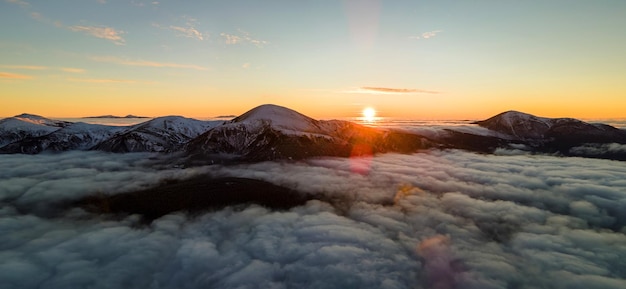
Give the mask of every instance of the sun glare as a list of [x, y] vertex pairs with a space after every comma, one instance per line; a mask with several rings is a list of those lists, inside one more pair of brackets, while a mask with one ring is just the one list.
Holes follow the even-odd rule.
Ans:
[[370, 107], [368, 107], [364, 109], [363, 110], [362, 112], [363, 120], [367, 122], [372, 122], [374, 121], [376, 116], [376, 110]]

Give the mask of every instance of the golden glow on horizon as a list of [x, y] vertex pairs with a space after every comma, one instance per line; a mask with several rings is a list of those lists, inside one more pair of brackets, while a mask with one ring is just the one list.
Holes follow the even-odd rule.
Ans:
[[[130, 114], [154, 117], [169, 115], [178, 115], [195, 118], [203, 118], [224, 115], [239, 115], [259, 105], [271, 103], [289, 108], [316, 119], [328, 119], [346, 117], [358, 117], [363, 121], [374, 122], [382, 116], [392, 118], [442, 120], [463, 119], [476, 120], [485, 119], [508, 110], [515, 110], [543, 117], [571, 117], [581, 119], [623, 118], [626, 101], [619, 87], [607, 88], [599, 92], [587, 90], [575, 91], [569, 88], [536, 91], [532, 92], [505, 87], [486, 93], [482, 90], [466, 88], [439, 88], [442, 92], [434, 99], [426, 99], [433, 96], [411, 96], [397, 95], [393, 97], [371, 94], [366, 95], [350, 94], [342, 95], [343, 99], [337, 99], [337, 94], [334, 90], [306, 91], [290, 87], [270, 87], [267, 93], [253, 88], [228, 89], [224, 87], [192, 86], [181, 88], [179, 82], [155, 84], [99, 83], [78, 83], [62, 79], [55, 81], [42, 76], [31, 80], [1, 81], [0, 98], [0, 118], [26, 113], [36, 114], [51, 118], [82, 117], [90, 115], [125, 115]], [[367, 119], [363, 112], [365, 104], [375, 108], [373, 118]], [[607, 101], [590, 101], [590, 95], [600, 95]], [[243, 99], [237, 102], [215, 101], [219, 99]]]

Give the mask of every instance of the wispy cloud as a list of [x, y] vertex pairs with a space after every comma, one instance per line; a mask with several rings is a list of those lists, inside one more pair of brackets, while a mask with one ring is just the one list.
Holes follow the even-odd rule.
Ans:
[[132, 5], [137, 7], [141, 7], [145, 6], [145, 3], [141, 2], [139, 2], [132, 0], [131, 3]]
[[31, 79], [32, 77], [32, 76], [20, 74], [4, 72], [0, 72], [0, 79]]
[[[142, 1], [138, 1], [132, 0], [131, 3], [131, 5], [138, 7], [142, 7], [147, 6], [145, 5], [147, 4]], [[157, 6], [161, 3], [158, 1], [152, 1], [148, 3], [154, 6]]]
[[59, 70], [64, 72], [77, 73], [83, 73], [86, 71], [85, 70], [81, 68], [65, 67], [52, 67], [36, 65], [0, 65], [0, 68], [4, 68], [18, 70], [50, 70], [54, 69]]
[[0, 65], [0, 67], [5, 68], [11, 69], [26, 70], [45, 70], [50, 68], [45, 66], [27, 65]]
[[200, 66], [191, 64], [187, 64], [169, 63], [152, 61], [140, 60], [133, 60], [121, 58], [113, 56], [95, 56], [90, 58], [95, 61], [102, 62], [112, 63], [129, 66], [151, 67], [168, 68], [177, 68], [186, 69], [203, 70], [207, 70], [207, 68]]
[[220, 35], [226, 44], [231, 45], [249, 43], [254, 45], [258, 47], [262, 47], [269, 43], [268, 41], [262, 40], [257, 39], [252, 37], [248, 32], [238, 29], [238, 34], [221, 33]]
[[26, 7], [30, 7], [30, 3], [26, 2], [27, 1], [17, 0], [6, 0], [6, 2], [19, 5], [19, 6]]
[[172, 30], [180, 32], [179, 36], [182, 36], [190, 38], [194, 38], [200, 40], [204, 40], [203, 34], [197, 30], [193, 27], [169, 26], [171, 27], [168, 27]]
[[96, 79], [76, 78], [69, 78], [66, 80], [74, 82], [98, 83], [137, 83], [139, 82], [135, 80], [115, 79]]
[[203, 33], [196, 29], [196, 27], [198, 24], [198, 20], [192, 17], [184, 16], [183, 19], [185, 23], [182, 25], [171, 25], [167, 26], [161, 25], [157, 23], [153, 23], [152, 26], [162, 29], [170, 30], [176, 32], [177, 36], [192, 38], [199, 40], [204, 40], [205, 36]]
[[66, 67], [60, 67], [62, 68], [58, 68], [62, 71], [72, 73], [84, 73], [85, 71], [85, 69], [78, 68]]
[[421, 94], [425, 93], [432, 94], [437, 94], [437, 91], [433, 91], [420, 89], [408, 88], [399, 88], [377, 87], [359, 87], [361, 88], [344, 91], [342, 93], [349, 93], [372, 94]]
[[434, 30], [432, 31], [424, 32], [419, 35], [414, 36], [410, 36], [407, 38], [416, 40], [421, 39], [427, 39], [432, 38], [436, 36], [440, 33], [444, 31], [442, 30]]
[[125, 33], [123, 31], [119, 31], [115, 29], [110, 27], [88, 26], [74, 25], [76, 26], [68, 26], [67, 28], [73, 31], [78, 32], [83, 32], [95, 37], [104, 39], [109, 40], [118, 45], [124, 45], [125, 41], [121, 35]]
[[[47, 18], [39, 12], [30, 12], [30, 17], [35, 20], [42, 22], [42, 23], [51, 24], [59, 28], [63, 28], [68, 29], [75, 32], [82, 32], [97, 38], [105, 39], [111, 41], [117, 45], [125, 45], [125, 40], [122, 36], [125, 32], [111, 27], [103, 26], [89, 26], [81, 25], [67, 26], [59, 21], [55, 21]], [[29, 11], [31, 5], [27, 2], [20, 0], [4, 0], [7, 2], [16, 4]], [[107, 2], [104, 0], [97, 0], [100, 4], [104, 4]]]
[[31, 18], [32, 18], [39, 21], [45, 21], [45, 19], [42, 15], [41, 13], [35, 12], [31, 12], [30, 14]]
[[221, 33], [220, 35], [224, 40], [226, 44], [237, 44], [241, 42], [242, 41], [241, 37], [238, 36], [225, 33]]

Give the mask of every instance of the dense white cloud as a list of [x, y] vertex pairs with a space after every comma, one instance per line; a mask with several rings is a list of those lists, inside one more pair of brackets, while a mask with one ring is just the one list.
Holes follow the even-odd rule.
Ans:
[[[623, 263], [626, 258], [626, 167], [623, 162], [576, 158], [524, 155], [481, 155], [457, 151], [432, 151], [410, 155], [388, 154], [364, 160], [331, 158], [289, 163], [268, 162], [242, 165], [173, 169], [168, 161], [145, 154], [108, 154], [97, 152], [66, 153], [55, 155], [0, 155], [0, 231], [0, 280], [10, 288], [59, 288], [80, 287], [103, 288], [295, 288], [623, 288], [626, 271]], [[328, 202], [314, 200], [286, 211], [272, 211], [255, 205], [209, 212], [193, 218], [180, 214], [167, 215], [146, 226], [138, 226], [138, 216], [115, 220], [90, 215], [78, 209], [71, 209], [52, 219], [45, 213], [61, 201], [95, 193], [113, 194], [157, 184], [164, 179], [184, 178], [199, 174], [256, 178], [319, 196]], [[366, 171], [353, 172], [356, 162]]]

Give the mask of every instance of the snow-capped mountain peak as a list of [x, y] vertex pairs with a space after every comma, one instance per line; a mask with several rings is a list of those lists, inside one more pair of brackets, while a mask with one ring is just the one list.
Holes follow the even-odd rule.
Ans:
[[94, 149], [107, 151], [120, 152], [126, 152], [147, 151], [160, 152], [172, 150], [220, 123], [215, 121], [204, 121], [178, 116], [163, 116], [133, 126], [96, 145]]
[[13, 118], [21, 121], [30, 123], [34, 124], [50, 126], [55, 127], [63, 127], [70, 124], [69, 122], [54, 120], [50, 119], [37, 115], [25, 113], [22, 113], [22, 114], [14, 116]]
[[478, 125], [497, 132], [507, 134], [519, 140], [533, 141], [537, 146], [537, 140], [541, 143], [551, 142], [573, 144], [587, 142], [605, 142], [609, 140], [620, 143], [626, 140], [626, 134], [622, 131], [613, 127], [590, 124], [577, 119], [569, 118], [551, 118], [539, 117], [532, 115], [515, 111], [508, 111], [485, 120], [476, 122]]
[[479, 125], [488, 129], [504, 133], [521, 138], [540, 138], [554, 125], [554, 119], [539, 117], [529, 114], [511, 110], [499, 114], [486, 120], [475, 122]]
[[229, 123], [238, 124], [250, 124], [255, 125], [261, 123], [267, 123], [272, 127], [285, 131], [298, 132], [319, 133], [320, 129], [318, 121], [313, 119], [298, 112], [285, 107], [271, 104], [265, 104], [254, 108], [234, 119]]
[[511, 123], [523, 121], [527, 121], [542, 122], [546, 124], [546, 125], [550, 125], [551, 121], [551, 119], [550, 118], [540, 117], [530, 114], [517, 111], [513, 110], [509, 110], [498, 115], [501, 119], [505, 120]]
[[195, 137], [209, 129], [217, 125], [218, 121], [204, 121], [178, 116], [166, 116], [162, 117], [158, 117], [148, 121], [135, 125], [132, 130], [138, 131], [151, 132], [161, 131], [164, 132], [171, 132], [183, 135], [189, 138]]
[[55, 131], [69, 124], [68, 122], [58, 121], [51, 120], [37, 115], [27, 114], [23, 114], [7, 118], [0, 120], [0, 147], [10, 143], [18, 141], [30, 137], [36, 137], [46, 135]]

